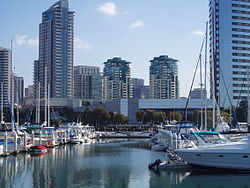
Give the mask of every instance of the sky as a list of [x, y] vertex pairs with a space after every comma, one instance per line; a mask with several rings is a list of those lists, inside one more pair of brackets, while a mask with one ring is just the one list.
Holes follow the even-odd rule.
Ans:
[[[206, 24], [208, 17], [208, 0], [102, 0], [69, 0], [69, 9], [75, 12], [74, 33], [74, 65], [84, 65], [99, 66], [103, 71], [103, 63], [108, 59], [115, 57], [120, 57], [125, 60], [131, 62], [131, 78], [143, 78], [146, 84], [149, 84], [149, 61], [155, 57], [162, 55], [167, 55], [178, 60], [180, 88], [180, 96], [187, 96], [190, 88], [195, 66], [198, 60], [200, 48], [204, 36]], [[38, 43], [39, 27], [42, 17], [42, 12], [47, 10], [56, 0], [10, 0], [1, 2], [0, 11], [1, 22], [0, 31], [0, 47], [11, 48], [11, 40], [13, 40], [13, 62], [14, 72], [23, 77], [25, 82], [25, 87], [33, 84], [33, 62], [38, 59]], [[196, 81], [195, 87], [198, 87], [199, 81]]]

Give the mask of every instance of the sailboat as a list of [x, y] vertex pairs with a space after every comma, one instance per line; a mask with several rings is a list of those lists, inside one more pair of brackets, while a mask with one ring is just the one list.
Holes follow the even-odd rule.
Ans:
[[[250, 170], [250, 138], [249, 136], [236, 142], [214, 143], [206, 143], [202, 145], [195, 145], [194, 147], [181, 149], [176, 149], [175, 152], [185, 161], [190, 165], [200, 166], [204, 167], [208, 167], [219, 168], [237, 170]], [[222, 132], [228, 130], [229, 126], [225, 122], [220, 113], [220, 110], [217, 104], [217, 108], [218, 118], [219, 122], [216, 127], [216, 130]], [[214, 103], [213, 108], [213, 128], [215, 128], [215, 88], [213, 87], [213, 99]], [[212, 68], [212, 75], [213, 85], [214, 87], [214, 65]], [[223, 82], [224, 80], [223, 75], [221, 71]], [[226, 90], [228, 96], [228, 94], [227, 87]], [[230, 98], [229, 100], [232, 107]], [[214, 135], [217, 132], [213, 132]]]

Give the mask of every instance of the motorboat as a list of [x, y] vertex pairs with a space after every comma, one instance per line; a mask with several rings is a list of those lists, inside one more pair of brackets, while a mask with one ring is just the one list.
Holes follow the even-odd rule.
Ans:
[[[237, 170], [250, 170], [250, 138], [249, 136], [240, 140], [236, 142], [231, 142], [227, 140], [219, 139], [215, 140], [211, 139], [206, 139], [200, 135], [199, 141], [204, 140], [204, 144], [196, 145], [196, 147], [192, 147], [183, 149], [178, 149], [174, 151], [185, 161], [189, 164], [192, 165], [207, 167], [219, 168]], [[217, 135], [218, 138], [219, 133], [213, 133], [212, 136]]]
[[156, 151], [164, 151], [166, 148], [166, 146], [162, 144], [155, 144], [151, 146], [151, 150]]
[[181, 140], [188, 140], [191, 133], [199, 131], [199, 129], [194, 125], [193, 125], [189, 122], [179, 122], [174, 125], [175, 126], [171, 125], [171, 129], [159, 129], [157, 134], [153, 137], [155, 138], [151, 140], [158, 145], [162, 145], [166, 148], [177, 148], [178, 146], [178, 142]]
[[48, 151], [46, 147], [42, 145], [33, 145], [35, 146], [31, 146], [29, 150], [30, 153], [33, 154], [37, 154], [46, 153]]
[[69, 143], [74, 144], [80, 144], [84, 142], [82, 138], [80, 137], [82, 136], [75, 135], [71, 135], [69, 139]]
[[172, 170], [185, 169], [190, 168], [190, 165], [179, 157], [177, 155], [169, 154], [169, 159], [166, 161], [162, 161], [159, 159], [155, 160], [154, 162], [149, 164], [148, 167], [150, 169], [152, 169], [156, 167], [158, 169], [167, 169]]
[[181, 169], [186, 169], [190, 168], [190, 167], [187, 162], [180, 160], [173, 161], [169, 160], [171, 161], [165, 161], [160, 163], [158, 168], [161, 169], [172, 169], [170, 170], [176, 169], [174, 170]]

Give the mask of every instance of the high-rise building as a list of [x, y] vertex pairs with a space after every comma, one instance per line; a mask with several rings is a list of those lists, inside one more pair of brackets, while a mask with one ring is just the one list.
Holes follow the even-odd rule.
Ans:
[[144, 83], [144, 79], [134, 78], [130, 79], [132, 80], [133, 90], [133, 98], [145, 99], [149, 98], [149, 86], [145, 86]]
[[67, 0], [60, 0], [54, 4], [46, 11], [42, 13], [42, 22], [39, 26], [39, 60], [34, 62], [34, 84], [36, 92], [40, 81], [40, 89], [41, 97], [45, 97], [45, 85], [48, 85], [50, 89], [50, 97], [59, 98], [69, 98], [73, 97], [73, 36], [74, 12], [69, 11], [68, 2]]
[[138, 87], [133, 87], [133, 98], [146, 99], [150, 98], [149, 97], [149, 86], [136, 86]]
[[190, 99], [207, 99], [207, 90], [203, 88], [204, 89], [199, 88], [195, 88], [191, 91], [190, 95]]
[[3, 94], [4, 105], [10, 104], [12, 100], [12, 61], [11, 50], [4, 48], [0, 47], [0, 104], [1, 102], [2, 96]]
[[144, 86], [144, 79], [137, 78], [133, 78], [131, 79], [133, 86], [133, 87]]
[[209, 13], [210, 37], [209, 35], [210, 43], [210, 59], [211, 67], [214, 67], [214, 77], [215, 95], [221, 106], [229, 107], [229, 96], [233, 104], [237, 104], [238, 101], [247, 98], [250, 86], [249, 83], [250, 78], [249, 74], [250, 62], [250, 1], [246, 0], [210, 0], [209, 5]]
[[150, 60], [150, 77], [149, 96], [150, 98], [159, 99], [171, 99], [178, 98], [179, 96], [179, 89], [178, 72], [178, 68], [177, 64], [178, 60], [171, 58], [167, 57], [169, 56], [161, 55], [163, 56], [156, 57], [152, 60]]
[[24, 95], [24, 81], [23, 77], [20, 77], [16, 75], [15, 74], [13, 78], [14, 82], [14, 103], [19, 105], [22, 104]]
[[25, 89], [25, 97], [31, 99], [31, 98], [35, 98], [34, 87], [35, 86], [31, 85], [26, 88]]
[[118, 57], [116, 57], [112, 59], [108, 59], [104, 64], [103, 79], [103, 100], [114, 100], [120, 98], [132, 98], [133, 95], [132, 90], [132, 86], [130, 68], [130, 62], [125, 61]]
[[77, 65], [79, 66], [74, 66], [74, 98], [89, 99], [97, 100], [101, 100], [102, 98], [102, 78], [100, 72], [100, 67], [90, 66]]

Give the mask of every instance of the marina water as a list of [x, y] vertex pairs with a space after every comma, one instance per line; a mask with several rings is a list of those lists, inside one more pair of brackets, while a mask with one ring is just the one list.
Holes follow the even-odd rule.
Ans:
[[11, 156], [4, 158], [0, 158], [0, 188], [15, 187], [20, 187], [27, 188], [32, 187], [45, 188], [49, 187], [68, 188], [75, 187], [102, 188], [145, 188], [149, 187], [154, 188], [168, 187], [193, 188], [250, 188], [250, 173], [231, 172], [202, 170], [148, 170], [148, 164], [159, 158], [162, 160], [166, 159], [165, 153], [151, 151], [147, 140], [113, 140], [107, 139], [96, 144], [80, 145], [68, 145], [62, 146], [52, 149], [44, 155], [40, 156], [31, 156], [28, 154], [20, 154], [16, 156]]

